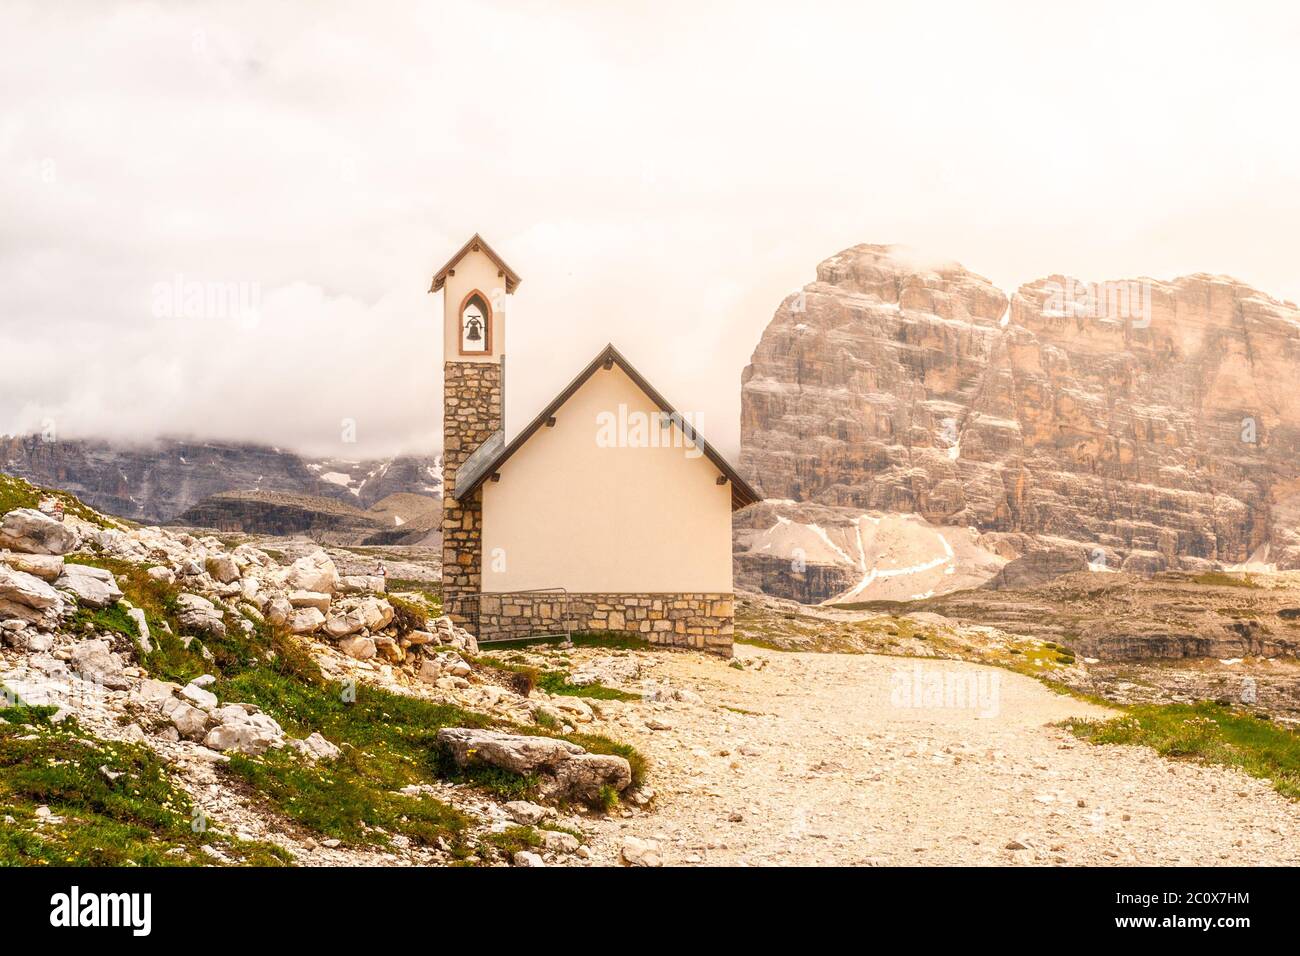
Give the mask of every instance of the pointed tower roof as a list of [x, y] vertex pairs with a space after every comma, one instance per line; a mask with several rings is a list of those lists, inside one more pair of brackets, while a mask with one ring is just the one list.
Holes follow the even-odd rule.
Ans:
[[505, 281], [505, 291], [511, 295], [522, 280], [486, 242], [479, 234], [475, 233], [464, 245], [434, 276], [429, 293], [436, 292], [442, 289], [448, 276], [454, 273], [455, 266], [470, 252], [481, 251], [496, 265]]

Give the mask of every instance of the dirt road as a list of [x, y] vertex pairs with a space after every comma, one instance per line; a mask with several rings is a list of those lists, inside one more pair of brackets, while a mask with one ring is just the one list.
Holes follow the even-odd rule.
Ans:
[[601, 728], [638, 744], [652, 759], [657, 812], [593, 823], [593, 863], [616, 863], [623, 836], [660, 839], [665, 864], [842, 865], [1059, 864], [1264, 865], [1300, 863], [1300, 808], [1274, 792], [1268, 782], [1233, 771], [1170, 761], [1145, 748], [1093, 746], [1049, 725], [1070, 716], [1115, 716], [1114, 712], [1056, 694], [1041, 683], [1003, 670], [965, 663], [858, 655], [784, 653], [737, 647], [744, 670], [695, 654], [643, 655], [652, 680], [686, 690], [686, 700], [616, 705]]

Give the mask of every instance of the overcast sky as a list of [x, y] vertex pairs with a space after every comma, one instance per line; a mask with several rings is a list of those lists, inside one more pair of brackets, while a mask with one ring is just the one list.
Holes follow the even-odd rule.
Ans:
[[[1282, 4], [1029, 4], [602, 2], [551, 3], [134, 3], [4, 2], [0, 9], [0, 433], [54, 427], [59, 437], [177, 434], [246, 439], [357, 458], [439, 446], [441, 297], [426, 293], [433, 270], [478, 230], [524, 279], [508, 313], [508, 420], [516, 429], [610, 340], [729, 454], [737, 450], [740, 374], [781, 297], [813, 278], [817, 262], [856, 242], [902, 242], [958, 260], [1006, 289], [1060, 271], [1089, 280], [1208, 271], [1235, 275], [1276, 296], [1300, 301], [1299, 8]], [[201, 290], [234, 289], [251, 310], [173, 295], [195, 282]], [[341, 443], [344, 418], [355, 422], [356, 444]]]

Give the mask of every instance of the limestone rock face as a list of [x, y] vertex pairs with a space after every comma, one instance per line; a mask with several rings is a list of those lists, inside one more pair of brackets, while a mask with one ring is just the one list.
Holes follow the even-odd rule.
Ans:
[[64, 605], [60, 594], [46, 582], [35, 576], [0, 564], [0, 619], [16, 619], [35, 624], [57, 617]]
[[102, 609], [121, 599], [123, 595], [112, 573], [104, 569], [76, 564], [66, 564], [63, 575], [54, 583], [56, 587], [74, 594], [80, 604], [91, 608]]
[[77, 533], [70, 527], [34, 509], [24, 508], [10, 511], [0, 518], [0, 548], [25, 553], [47, 555], [63, 555], [77, 546]]
[[287, 585], [296, 590], [333, 596], [340, 583], [340, 577], [336, 566], [327, 553], [322, 550], [305, 556], [294, 562], [286, 578]]
[[501, 768], [523, 775], [538, 773], [553, 773], [563, 763], [585, 752], [578, 745], [552, 737], [509, 734], [501, 731], [460, 728], [445, 728], [438, 731], [437, 738], [439, 743], [448, 748], [458, 766], [467, 766], [477, 762]]
[[199, 595], [183, 593], [177, 597], [178, 616], [181, 624], [185, 629], [201, 634], [205, 634], [220, 638], [225, 636], [226, 629], [222, 614], [211, 601]]
[[442, 728], [437, 733], [438, 743], [448, 751], [459, 767], [481, 764], [500, 768], [522, 775], [538, 775], [541, 793], [558, 801], [575, 799], [594, 803], [605, 787], [621, 792], [631, 784], [631, 770], [627, 761], [620, 756], [591, 754], [575, 744], [555, 738], [512, 734], [494, 730], [463, 728]]
[[1050, 549], [1045, 548], [1025, 555], [1008, 563], [984, 586], [995, 589], [1027, 590], [1038, 586], [1063, 575], [1088, 570], [1088, 566], [1084, 556], [1080, 550]]
[[976, 527], [1007, 558], [1016, 558], [1041, 535], [1102, 551], [1115, 569], [1136, 552], [1135, 566], [1192, 567], [1188, 560], [1233, 564], [1253, 559], [1300, 568], [1300, 310], [1227, 277], [1199, 274], [1168, 281], [1128, 280], [1087, 286], [1059, 274], [1024, 285], [1009, 299], [986, 280], [953, 263], [923, 262], [900, 247], [859, 245], [820, 263], [815, 281], [780, 304], [742, 379], [742, 468], [769, 498], [787, 498], [851, 511], [915, 512], [934, 524]]
[[83, 679], [97, 681], [112, 689], [125, 689], [130, 686], [130, 682], [123, 673], [123, 664], [121, 659], [113, 653], [107, 641], [99, 640], [86, 640], [77, 645], [72, 653], [71, 662], [74, 669]]
[[65, 565], [64, 559], [60, 556], [38, 555], [0, 551], [0, 564], [6, 565], [14, 570], [35, 576], [47, 582], [53, 582], [62, 575]]

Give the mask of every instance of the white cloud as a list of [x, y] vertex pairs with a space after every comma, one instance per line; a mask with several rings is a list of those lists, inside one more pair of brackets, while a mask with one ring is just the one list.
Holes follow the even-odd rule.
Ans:
[[[729, 452], [738, 442], [739, 375], [774, 307], [826, 257], [855, 242], [901, 242], [941, 252], [1007, 288], [1058, 271], [1095, 279], [1208, 271], [1235, 274], [1273, 294], [1300, 300], [1291, 230], [1300, 210], [1300, 132], [1290, 120], [1300, 13], [1275, 7], [1214, 9], [1099, 4], [1042, 16], [1019, 5], [652, 4], [126, 4], [6, 3], [0, 18], [0, 433], [56, 421], [63, 435], [193, 433], [363, 456], [435, 447], [440, 427], [439, 300], [424, 293], [431, 271], [473, 231], [481, 231], [526, 279], [510, 311], [508, 413], [524, 420], [610, 339], [673, 400], [702, 416], [703, 432]], [[179, 276], [205, 283], [240, 283], [260, 291], [261, 321], [252, 329], [217, 318], [161, 321], [152, 314], [151, 290]], [[342, 418], [356, 420], [358, 448], [338, 445]]]

